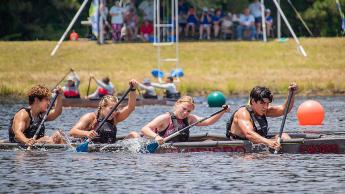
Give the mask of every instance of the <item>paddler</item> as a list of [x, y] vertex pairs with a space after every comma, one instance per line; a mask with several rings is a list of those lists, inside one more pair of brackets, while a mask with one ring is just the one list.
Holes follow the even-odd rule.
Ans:
[[[275, 150], [280, 149], [280, 145], [277, 141], [277, 136], [270, 138], [267, 136], [269, 128], [268, 123], [266, 117], [278, 117], [283, 115], [288, 103], [288, 99], [281, 105], [270, 105], [273, 100], [273, 96], [270, 90], [267, 87], [257, 86], [252, 89], [250, 93], [250, 97], [249, 104], [241, 107], [232, 114], [227, 124], [226, 136], [232, 140], [248, 140], [256, 144], [263, 144]], [[293, 93], [290, 106], [288, 111], [290, 112], [293, 106], [295, 97], [298, 87], [296, 83], [291, 83], [288, 89], [292, 91]], [[291, 139], [289, 135], [283, 132], [282, 137], [283, 140]]]
[[115, 93], [115, 89], [109, 78], [110, 77], [105, 77], [101, 80], [97, 80], [94, 76], [91, 76], [91, 79], [94, 79], [98, 86], [95, 92], [88, 96], [86, 97], [89, 99], [95, 100], [96, 99], [100, 99], [104, 96], [109, 95], [114, 95]]
[[[156, 140], [160, 144], [164, 143], [163, 137], [164, 138], [189, 125], [203, 118], [198, 116], [190, 113], [194, 110], [195, 106], [193, 98], [189, 96], [183, 96], [177, 100], [174, 106], [172, 111], [163, 114], [157, 117], [150, 122], [141, 129], [141, 131], [145, 136]], [[206, 126], [211, 125], [218, 121], [226, 111], [230, 111], [227, 107], [224, 111], [200, 123], [196, 124], [196, 126]], [[173, 142], [181, 142], [188, 141], [189, 137], [189, 130], [186, 130], [179, 135], [172, 139]]]
[[[131, 113], [135, 110], [136, 100], [136, 89], [138, 86], [138, 82], [133, 79], [128, 83], [133, 86], [129, 94], [127, 106], [123, 107], [122, 109], [116, 110], [114, 112], [99, 130], [95, 131], [97, 127], [101, 122], [110, 112], [114, 106], [118, 103], [118, 99], [111, 95], [106, 95], [100, 100], [99, 105], [97, 111], [85, 114], [80, 119], [70, 131], [70, 135], [74, 137], [81, 138], [87, 138], [91, 139], [95, 143], [115, 143], [116, 139], [117, 129], [117, 124], [123, 121], [128, 118]], [[126, 138], [135, 138], [139, 137], [139, 134], [135, 132], [130, 132]]]
[[[9, 141], [12, 143], [21, 143], [26, 145], [31, 146], [36, 143], [61, 144], [65, 143], [59, 132], [54, 133], [51, 137], [45, 135], [45, 129], [44, 124], [38, 134], [37, 139], [33, 139], [34, 135], [36, 132], [50, 103], [51, 94], [50, 90], [46, 87], [39, 85], [32, 87], [27, 93], [29, 105], [30, 106], [21, 108], [14, 116], [11, 120], [9, 130]], [[60, 95], [58, 96], [54, 107], [49, 113], [46, 121], [52, 121], [56, 119], [62, 112], [62, 97], [63, 91], [59, 86], [57, 90]]]

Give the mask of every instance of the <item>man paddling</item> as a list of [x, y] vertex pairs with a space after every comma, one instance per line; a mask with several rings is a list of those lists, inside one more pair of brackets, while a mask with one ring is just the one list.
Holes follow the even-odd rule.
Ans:
[[168, 76], [170, 77], [167, 77], [165, 83], [151, 83], [152, 86], [156, 88], [165, 89], [165, 97], [168, 98], [176, 99], [180, 98], [180, 92], [177, 91], [176, 86], [174, 83], [174, 78], [172, 76]]
[[[266, 117], [278, 117], [283, 115], [285, 110], [288, 105], [288, 99], [285, 100], [284, 104], [280, 105], [270, 105], [273, 99], [273, 96], [271, 92], [268, 88], [260, 86], [255, 86], [252, 90], [250, 94], [250, 100], [248, 105], [241, 107], [232, 114], [227, 124], [226, 135], [229, 138], [233, 140], [248, 140], [256, 144], [264, 144], [271, 148], [276, 149], [276, 150], [280, 148], [280, 144], [276, 141], [277, 137], [270, 139], [267, 135], [269, 129], [268, 124]], [[298, 88], [296, 83], [291, 83], [288, 89], [293, 92], [290, 106], [288, 111], [290, 112], [293, 106], [294, 102], [295, 95]], [[290, 139], [289, 135], [283, 132], [282, 138], [283, 140]]]
[[[41, 85], [37, 85], [30, 89], [28, 93], [29, 106], [21, 109], [17, 112], [11, 120], [9, 130], [9, 141], [12, 143], [20, 143], [25, 144], [31, 146], [36, 143], [42, 143], [63, 144], [64, 142], [61, 136], [58, 132], [54, 133], [51, 137], [45, 135], [45, 129], [44, 124], [38, 134], [37, 139], [33, 138], [37, 130], [50, 103], [51, 93], [49, 89]], [[56, 102], [54, 109], [51, 110], [47, 116], [47, 121], [51, 121], [56, 119], [62, 112], [62, 95], [59, 95]], [[58, 88], [58, 94], [63, 94], [63, 90], [60, 88]]]

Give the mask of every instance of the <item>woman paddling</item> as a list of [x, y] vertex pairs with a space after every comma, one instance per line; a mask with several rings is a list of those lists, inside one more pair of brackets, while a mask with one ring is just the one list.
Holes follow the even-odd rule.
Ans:
[[[159, 144], [163, 144], [164, 138], [189, 125], [203, 118], [192, 114], [190, 114], [195, 107], [193, 98], [189, 96], [184, 96], [177, 100], [175, 104], [172, 112], [165, 113], [159, 116], [154, 119], [141, 129], [141, 131], [144, 135], [148, 137], [156, 140]], [[222, 112], [200, 123], [196, 124], [196, 126], [206, 126], [211, 125], [220, 119], [223, 114], [229, 109], [227, 108]], [[186, 130], [171, 140], [174, 142], [188, 141], [189, 137], [189, 130]]]
[[[100, 101], [97, 111], [85, 114], [80, 119], [70, 131], [70, 134], [74, 137], [83, 138], [87, 138], [91, 139], [95, 143], [115, 143], [116, 139], [117, 129], [116, 125], [120, 122], [124, 121], [135, 109], [136, 101], [136, 89], [138, 85], [137, 81], [133, 79], [129, 83], [132, 87], [128, 100], [128, 105], [123, 108], [119, 110], [114, 111], [110, 117], [98, 131], [94, 131], [101, 122], [110, 112], [116, 105], [118, 103], [118, 99], [116, 97], [108, 95], [104, 96]], [[134, 138], [139, 137], [139, 134], [135, 132], [130, 132], [127, 138]]]
[[[43, 124], [37, 135], [37, 139], [34, 139], [34, 136], [39, 127], [39, 126], [42, 121], [49, 105], [51, 96], [51, 93], [49, 89], [40, 85], [38, 85], [31, 88], [28, 92], [28, 96], [29, 106], [21, 108], [14, 116], [11, 120], [9, 130], [9, 141], [12, 143], [21, 143], [26, 145], [31, 146], [36, 143], [42, 143], [61, 144], [65, 143], [61, 136], [58, 132], [54, 133], [51, 137], [45, 135], [45, 128]], [[62, 94], [63, 92], [61, 88], [57, 88], [58, 92], [61, 95], [58, 95], [56, 103], [53, 109], [47, 115], [47, 121], [51, 121], [56, 119], [62, 112]]]

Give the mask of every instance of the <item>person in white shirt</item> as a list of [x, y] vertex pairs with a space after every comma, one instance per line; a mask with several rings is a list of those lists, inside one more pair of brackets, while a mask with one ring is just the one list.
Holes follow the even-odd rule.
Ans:
[[112, 31], [112, 40], [115, 41], [120, 41], [121, 35], [121, 29], [123, 25], [124, 21], [123, 17], [124, 13], [124, 8], [120, 7], [119, 3], [117, 0], [114, 5], [111, 7], [110, 12], [111, 17]]
[[93, 76], [90, 77], [95, 80], [98, 86], [95, 92], [87, 97], [89, 99], [99, 99], [103, 97], [103, 96], [110, 95], [114, 95], [115, 91], [113, 84], [111, 83], [109, 78], [107, 77], [103, 78], [102, 81], [95, 79], [95, 77]]
[[142, 19], [146, 20], [153, 21], [154, 9], [153, 0], [144, 0], [139, 6], [139, 8], [143, 14], [144, 18]]
[[261, 2], [260, 4], [259, 0], [254, 0], [249, 6], [250, 14], [254, 16], [255, 21], [255, 25], [257, 34], [260, 33], [261, 33], [262, 18], [261, 7]]
[[150, 98], [157, 99], [157, 95], [155, 91], [155, 88], [151, 85], [151, 81], [148, 79], [144, 79], [143, 83], [139, 83], [139, 88], [143, 90], [144, 90], [143, 97], [144, 98]]
[[256, 34], [255, 21], [254, 16], [251, 15], [249, 9], [247, 8], [244, 9], [244, 14], [241, 14], [239, 20], [239, 24], [237, 27], [237, 38], [238, 40], [242, 40], [243, 34], [243, 32], [247, 31], [251, 31], [250, 32], [249, 38], [252, 40], [255, 40]]
[[173, 81], [174, 81], [173, 77], [169, 76], [166, 80], [166, 83], [161, 84], [159, 83], [152, 83], [151, 85], [156, 88], [165, 89], [165, 97], [168, 98], [172, 98], [176, 99], [180, 98], [180, 92], [178, 92], [175, 85]]

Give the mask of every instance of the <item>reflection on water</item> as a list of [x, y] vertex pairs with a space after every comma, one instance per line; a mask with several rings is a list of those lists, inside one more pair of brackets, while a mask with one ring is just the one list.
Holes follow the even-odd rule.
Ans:
[[[89, 193], [93, 192], [112, 193], [227, 193], [277, 192], [282, 193], [342, 193], [345, 189], [345, 155], [275, 155], [266, 153], [256, 154], [221, 153], [139, 154], [131, 152], [103, 153], [77, 153], [72, 150], [67, 151], [38, 151], [34, 152], [18, 151], [0, 151], [0, 193], [21, 193], [34, 192], [43, 193], [53, 192], [64, 193]], [[294, 131], [303, 130], [344, 131], [345, 127], [345, 97], [323, 98], [319, 99], [326, 109], [326, 119], [323, 126], [306, 128], [298, 126], [295, 114], [296, 106], [288, 117], [286, 128]], [[143, 125], [162, 112], [168, 111], [170, 107], [153, 106], [147, 107], [138, 107], [133, 115], [126, 121], [119, 125], [119, 134], [125, 134], [133, 130], [138, 131]], [[92, 110], [88, 109], [64, 109], [63, 113], [56, 121], [47, 123], [47, 128], [61, 129], [67, 132], [81, 115]], [[0, 139], [7, 138], [8, 120], [21, 105], [0, 105]], [[224, 129], [226, 117], [211, 127], [197, 128], [192, 128], [191, 133], [211, 132], [216, 133], [224, 133]], [[198, 105], [195, 112], [201, 116], [207, 116], [218, 108], [208, 108], [203, 105]], [[277, 131], [280, 125], [281, 118], [268, 120], [272, 130]], [[231, 99], [232, 111], [246, 101], [246, 99]], [[130, 140], [123, 142], [130, 148], [136, 150], [138, 142]], [[303, 99], [298, 99], [296, 105], [302, 104]], [[281, 103], [282, 99], [277, 99], [275, 103]], [[47, 132], [52, 133], [53, 129]]]

